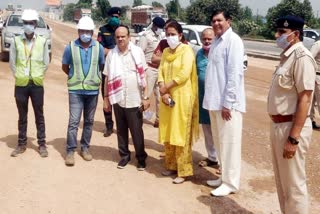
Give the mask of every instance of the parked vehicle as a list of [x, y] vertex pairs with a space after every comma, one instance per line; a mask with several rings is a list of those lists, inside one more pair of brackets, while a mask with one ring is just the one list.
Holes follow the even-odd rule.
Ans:
[[168, 16], [164, 8], [155, 8], [151, 6], [147, 5], [140, 5], [142, 6], [137, 6], [132, 8], [131, 11], [131, 27], [134, 29], [135, 33], [139, 33], [139, 32], [143, 31], [143, 28], [147, 28], [150, 24], [154, 17], [160, 17], [162, 18], [166, 21], [168, 18]]
[[316, 41], [320, 39], [320, 29], [307, 29], [303, 30], [304, 37], [307, 37], [315, 40]]
[[79, 9], [75, 9], [74, 12], [74, 22], [78, 23], [78, 22], [80, 19], [81, 18], [85, 16], [87, 16], [91, 17], [91, 9], [77, 8]]
[[0, 37], [1, 35], [4, 23], [2, 16], [0, 16]]
[[[2, 32], [1, 43], [1, 50], [3, 57], [3, 58], [6, 62], [9, 58], [9, 56], [10, 46], [15, 36], [23, 34], [23, 28], [22, 30], [23, 22], [21, 18], [22, 12], [14, 12], [8, 16], [3, 28]], [[48, 42], [50, 59], [51, 59], [51, 29], [44, 21], [42, 17], [39, 17], [39, 21], [37, 22], [37, 26], [35, 30], [37, 34], [47, 38]]]
[[[182, 25], [183, 30], [183, 34], [185, 38], [188, 42], [189, 44], [192, 48], [195, 54], [196, 55], [198, 51], [202, 48], [201, 35], [204, 30], [208, 28], [212, 28], [212, 26], [202, 25]], [[245, 52], [244, 59], [244, 70], [247, 70], [248, 62], [247, 55]]]

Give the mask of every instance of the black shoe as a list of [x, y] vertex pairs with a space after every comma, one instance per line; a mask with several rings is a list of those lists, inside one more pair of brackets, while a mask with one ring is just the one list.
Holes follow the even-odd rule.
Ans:
[[108, 137], [113, 133], [113, 129], [105, 129], [103, 137], [104, 135], [104, 137]]
[[12, 157], [16, 157], [20, 154], [24, 153], [26, 149], [26, 145], [18, 145], [15, 149], [11, 154]]
[[45, 145], [40, 145], [38, 149], [39, 153], [41, 157], [48, 157], [48, 153], [47, 149]]
[[126, 165], [127, 165], [130, 160], [130, 157], [129, 159], [125, 158], [124, 158], [120, 160], [118, 164], [117, 168], [122, 169], [124, 169]]
[[320, 130], [320, 126], [317, 125], [315, 121], [312, 121], [312, 128], [315, 130]]
[[145, 161], [138, 161], [137, 168], [138, 171], [144, 171], [146, 167], [146, 165]]

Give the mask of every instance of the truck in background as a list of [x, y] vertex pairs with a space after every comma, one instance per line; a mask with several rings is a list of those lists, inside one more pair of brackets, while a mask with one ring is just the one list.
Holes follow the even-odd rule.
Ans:
[[12, 3], [8, 3], [6, 10], [9, 11], [14, 11], [15, 9], [14, 10], [14, 5]]
[[74, 10], [74, 22], [78, 23], [78, 22], [80, 19], [81, 18], [85, 16], [87, 16], [91, 17], [91, 9], [78, 8]]
[[16, 8], [16, 11], [22, 11], [22, 5], [20, 4], [18, 4]]
[[168, 18], [168, 17], [167, 13], [164, 8], [158, 8], [147, 5], [140, 5], [142, 6], [137, 6], [132, 8], [131, 11], [131, 27], [134, 29], [135, 33], [139, 33], [140, 32], [145, 28], [150, 25], [151, 21], [156, 17], [160, 17], [162, 18], [166, 21]]

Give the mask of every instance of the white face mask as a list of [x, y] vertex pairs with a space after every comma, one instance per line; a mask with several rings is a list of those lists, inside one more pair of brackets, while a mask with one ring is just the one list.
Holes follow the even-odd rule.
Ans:
[[180, 43], [180, 41], [178, 35], [174, 35], [176, 36], [168, 36], [167, 39], [168, 44], [171, 49], [175, 49]]
[[32, 34], [32, 32], [33, 34], [35, 30], [35, 26], [34, 25], [24, 24], [23, 27], [24, 32], [28, 35]]

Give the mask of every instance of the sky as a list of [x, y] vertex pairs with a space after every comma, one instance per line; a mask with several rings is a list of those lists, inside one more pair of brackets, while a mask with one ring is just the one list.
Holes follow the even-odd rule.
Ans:
[[[257, 13], [260, 15], [266, 15], [268, 8], [272, 7], [280, 2], [280, 0], [239, 0], [240, 4], [243, 6], [247, 6], [251, 8], [255, 16]], [[45, 4], [45, 0], [0, 0], [0, 8], [4, 8], [6, 7], [8, 3], [18, 4], [22, 4], [24, 9], [25, 8], [31, 8], [40, 9], [44, 8]], [[110, 4], [113, 6], [117, 6], [130, 5], [130, 7], [133, 3], [133, 0], [109, 0]], [[310, 0], [311, 3], [314, 11], [314, 15], [320, 17], [320, 0]], [[164, 5], [170, 1], [171, 0], [143, 0], [143, 2], [147, 4], [151, 4], [152, 1], [157, 1]], [[180, 0], [180, 3], [182, 7], [187, 7], [189, 4], [190, 0]], [[77, 0], [62, 0], [64, 4], [65, 3], [73, 3], [79, 1]]]

